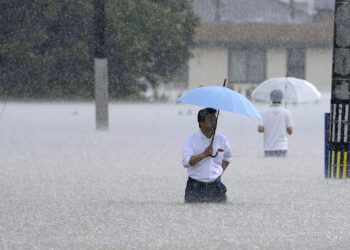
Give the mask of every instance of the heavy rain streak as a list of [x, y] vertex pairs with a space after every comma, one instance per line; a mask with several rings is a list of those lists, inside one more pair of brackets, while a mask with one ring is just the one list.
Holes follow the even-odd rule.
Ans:
[[347, 179], [350, 175], [349, 159], [350, 42], [350, 0], [60, 0], [1, 0], [0, 14], [0, 249], [348, 249], [350, 245], [350, 185]]

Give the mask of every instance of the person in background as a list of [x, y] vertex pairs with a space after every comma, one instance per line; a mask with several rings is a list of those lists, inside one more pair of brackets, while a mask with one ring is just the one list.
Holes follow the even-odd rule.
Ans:
[[288, 141], [287, 134], [291, 135], [293, 132], [292, 128], [294, 124], [290, 111], [284, 108], [281, 103], [283, 98], [283, 92], [277, 89], [271, 91], [270, 96], [272, 103], [270, 107], [262, 114], [262, 123], [258, 127], [258, 132], [264, 133], [264, 151], [266, 157], [284, 157], [287, 155], [288, 145]]
[[[185, 193], [185, 203], [204, 202], [225, 202], [227, 199], [226, 192], [227, 190], [225, 186], [221, 181], [221, 176], [222, 174], [228, 166], [232, 159], [231, 151], [229, 143], [225, 136], [219, 133], [215, 133], [217, 122], [216, 115], [216, 110], [211, 108], [206, 108], [199, 111], [197, 118], [199, 126], [199, 131], [190, 135], [185, 139], [183, 150], [182, 159], [183, 166], [187, 168], [188, 178]], [[212, 137], [215, 132], [214, 141], [212, 143]]]

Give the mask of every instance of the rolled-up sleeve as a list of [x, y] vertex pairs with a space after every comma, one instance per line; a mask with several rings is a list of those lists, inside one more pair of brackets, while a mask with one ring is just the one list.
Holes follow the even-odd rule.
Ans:
[[225, 151], [223, 158], [224, 161], [231, 162], [232, 160], [232, 155], [230, 146], [228, 141], [225, 137], [225, 144], [224, 153]]
[[193, 154], [193, 149], [192, 149], [189, 137], [187, 137], [184, 144], [183, 148], [182, 159], [182, 163], [185, 168], [186, 168], [190, 167], [189, 163], [190, 159]]

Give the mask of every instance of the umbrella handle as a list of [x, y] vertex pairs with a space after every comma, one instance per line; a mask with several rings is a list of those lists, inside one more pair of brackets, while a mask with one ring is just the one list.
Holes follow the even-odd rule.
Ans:
[[217, 157], [218, 153], [218, 150], [215, 155], [211, 155], [209, 156], [213, 158]]
[[[217, 115], [216, 120], [216, 124], [213, 135], [212, 134], [212, 138], [211, 145], [213, 145], [214, 138], [217, 126], [218, 117], [219, 117], [220, 110], [219, 109]], [[211, 155], [209, 156], [213, 158], [217, 157], [218, 153], [218, 150], [215, 155]], [[225, 87], [226, 83], [226, 78], [225, 78], [223, 83], [223, 87]]]
[[[216, 117], [216, 124], [213, 135], [212, 136], [211, 146], [213, 145], [215, 133], [216, 133], [217, 123], [220, 112], [220, 111], [219, 109]], [[215, 155], [210, 155], [210, 157], [215, 158], [218, 154], [218, 150]], [[224, 83], [225, 85], [226, 80], [226, 78]]]

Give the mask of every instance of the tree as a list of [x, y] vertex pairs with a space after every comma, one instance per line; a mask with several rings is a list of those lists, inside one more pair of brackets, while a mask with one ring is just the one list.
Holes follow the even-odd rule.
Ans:
[[[21, 0], [2, 0], [0, 8], [0, 38], [2, 42], [0, 46], [0, 96], [40, 98], [65, 98], [69, 99], [88, 98], [93, 94], [93, 43], [92, 32], [93, 2], [82, 0], [35, 0], [31, 1]], [[192, 0], [106, 0], [107, 29], [106, 33], [109, 74], [110, 96], [120, 98], [138, 98], [142, 87], [135, 80], [144, 75], [155, 87], [159, 81], [167, 81], [177, 69], [187, 61], [190, 55], [189, 49], [193, 44], [194, 29], [198, 24], [198, 17], [193, 13]]]
[[2, 94], [9, 94], [14, 97], [44, 98], [53, 96], [71, 98], [75, 96], [87, 95], [92, 85], [92, 62], [90, 48], [91, 35], [90, 28], [90, 20], [86, 18], [91, 11], [86, 6], [82, 6], [80, 1], [69, 1], [37, 0], [33, 1], [17, 0], [4, 0], [1, 7], [1, 25], [2, 42], [0, 52], [1, 57], [0, 68], [3, 73], [0, 77]]
[[[175, 1], [173, 0], [141, 0], [137, 1], [119, 0], [107, 10], [107, 16], [110, 18], [108, 22], [109, 46], [109, 69], [111, 73], [110, 83], [111, 87], [111, 94], [118, 97], [118, 92], [130, 94], [139, 92], [134, 89], [138, 87], [135, 81], [135, 76], [145, 76], [155, 87], [160, 80], [167, 81], [177, 69], [187, 62], [190, 55], [189, 51], [189, 47], [193, 45], [194, 28], [198, 25], [198, 19], [192, 9], [192, 1], [184, 0]], [[111, 0], [110, 3], [115, 1]]]

